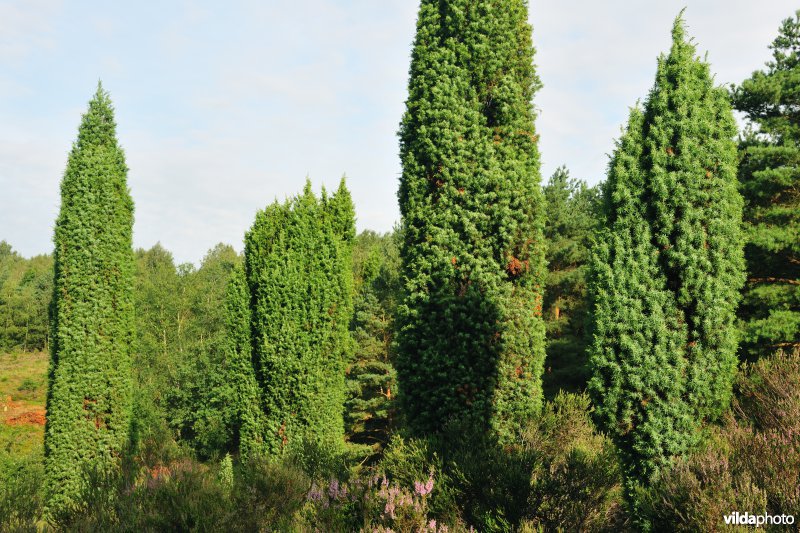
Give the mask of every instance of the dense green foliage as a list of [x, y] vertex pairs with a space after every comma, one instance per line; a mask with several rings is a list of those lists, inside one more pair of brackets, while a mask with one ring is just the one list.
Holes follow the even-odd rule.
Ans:
[[233, 269], [241, 260], [231, 246], [219, 244], [207, 253], [198, 269], [189, 264], [175, 266], [172, 255], [158, 244], [149, 250], [137, 250], [137, 270], [135, 287], [137, 331], [134, 365], [137, 377], [135, 441], [146, 441], [163, 432], [195, 449], [201, 456], [208, 457], [234, 449], [232, 429], [228, 423], [232, 416], [228, 406], [221, 412], [213, 395], [217, 393], [218, 369], [223, 366], [226, 355], [226, 310], [224, 305], [227, 283]]
[[396, 374], [393, 363], [394, 318], [400, 290], [399, 269], [399, 241], [397, 232], [382, 235], [366, 230], [356, 237], [353, 254], [353, 268], [355, 285], [354, 316], [350, 326], [355, 344], [354, 354], [346, 372], [347, 398], [345, 405], [345, 418], [346, 436], [349, 442], [369, 447], [363, 452], [373, 454], [381, 451], [388, 442], [392, 425], [396, 392]]
[[46, 254], [27, 259], [21, 257], [4, 241], [0, 241], [0, 351], [23, 350], [47, 350], [49, 337], [48, 310], [52, 293], [52, 258]]
[[61, 185], [61, 208], [55, 225], [54, 279], [51, 356], [45, 437], [46, 491], [49, 515], [56, 516], [87, 504], [82, 500], [87, 484], [86, 473], [89, 469], [107, 475], [115, 471], [128, 442], [131, 417], [132, 379], [131, 356], [134, 338], [134, 261], [132, 245], [133, 203], [127, 188], [124, 155], [117, 143], [113, 110], [108, 94], [99, 87], [83, 117]]
[[[800, 357], [800, 350], [792, 353], [778, 353], [760, 359], [757, 363], [745, 366], [738, 376], [733, 408], [719, 427], [712, 428], [711, 435], [706, 444], [686, 459], [677, 461], [663, 472], [657, 483], [641, 492], [642, 511], [646, 519], [664, 531], [711, 531], [719, 528], [721, 517], [739, 509], [748, 509], [749, 514], [789, 515], [800, 516], [800, 492], [797, 487], [800, 476]], [[791, 528], [776, 526], [772, 530], [783, 531]]]
[[[230, 465], [229, 460], [202, 463], [183, 457], [151, 465], [131, 464], [119, 478], [93, 478], [91, 497], [112, 493], [114, 498], [97, 498], [94, 505], [74, 515], [69, 526], [79, 531], [230, 531], [231, 527], [246, 531], [272, 530], [285, 531], [406, 531], [471, 532], [470, 524], [483, 532], [542, 527], [548, 530], [578, 526], [592, 530], [620, 530], [620, 480], [610, 440], [596, 433], [591, 424], [587, 396], [559, 395], [554, 402], [545, 403], [542, 417], [529, 423], [523, 432], [522, 447], [512, 454], [495, 448], [491, 454], [477, 441], [460, 436], [458, 453], [444, 459], [433, 454], [424, 440], [392, 438], [381, 463], [367, 469], [344, 472], [328, 467], [311, 472], [290, 455], [266, 461], [253, 458]], [[0, 530], [33, 530], [41, 510], [37, 488], [42, 472], [32, 464], [0, 486]], [[317, 448], [315, 460], [325, 463], [325, 451]]]
[[409, 94], [400, 131], [402, 171], [399, 194], [403, 241], [401, 250], [405, 297], [398, 311], [399, 332], [397, 366], [401, 402], [409, 428], [419, 434], [440, 430], [447, 422], [467, 418], [474, 424], [488, 427], [501, 438], [510, 438], [522, 421], [538, 412], [542, 402], [541, 381], [545, 352], [542, 313], [542, 287], [544, 282], [543, 203], [539, 186], [539, 163], [532, 98], [540, 84], [534, 69], [527, 1], [517, 0], [489, 3], [463, 0], [423, 1], [420, 8], [410, 70]]
[[592, 293], [594, 309], [594, 339], [590, 357], [593, 373], [589, 386], [597, 408], [597, 419], [618, 443], [631, 480], [647, 481], [672, 456], [684, 454], [697, 440], [701, 421], [719, 416], [728, 405], [737, 360], [734, 315], [743, 276], [741, 232], [741, 199], [736, 189], [735, 125], [725, 91], [714, 87], [708, 65], [695, 57], [695, 48], [685, 37], [682, 19], [675, 21], [671, 53], [659, 59], [655, 84], [645, 103], [643, 112], [633, 109], [629, 123], [610, 164], [605, 192], [606, 230], [599, 235], [592, 261]]
[[[304, 193], [260, 211], [245, 238], [245, 257], [223, 243], [212, 248], [198, 265], [178, 264], [162, 245], [131, 253], [132, 204], [108, 95], [99, 88], [85, 115], [65, 173], [53, 255], [24, 259], [0, 240], [0, 530], [5, 531], [500, 531], [717, 531], [732, 511], [800, 516], [800, 352], [797, 345], [797, 196], [800, 129], [796, 123], [800, 13], [785, 21], [773, 46], [774, 60], [730, 93], [752, 123], [741, 139], [738, 182], [732, 109], [676, 20], [671, 52], [659, 60], [655, 84], [643, 107], [635, 107], [610, 163], [607, 182], [592, 189], [560, 168], [541, 191], [531, 101], [537, 86], [525, 0], [422, 0], [401, 137], [403, 226], [389, 234], [355, 233], [353, 203], [343, 181], [334, 195]], [[736, 372], [737, 333], [744, 332], [743, 354], [753, 359]], [[742, 285], [745, 294], [737, 330], [734, 314]]]
[[797, 109], [800, 104], [800, 12], [782, 22], [779, 34], [772, 44], [773, 60], [732, 91], [733, 107], [745, 114], [751, 126], [741, 140], [739, 177], [745, 202], [744, 214], [746, 238], [745, 254], [747, 261], [748, 278], [739, 315], [743, 322], [742, 353], [751, 358], [770, 353], [778, 347], [787, 348], [800, 345], [800, 116]]
[[547, 216], [544, 236], [547, 243], [548, 271], [544, 301], [544, 315], [547, 331], [547, 350], [546, 369], [543, 380], [546, 396], [551, 397], [560, 389], [576, 392], [585, 389], [589, 376], [588, 362], [586, 353], [588, 337], [586, 329], [588, 320], [587, 279], [590, 239], [599, 222], [599, 188], [588, 187], [585, 182], [570, 178], [567, 169], [562, 167], [555, 172], [543, 188]]
[[250, 297], [243, 264], [237, 266], [233, 271], [228, 282], [226, 297], [226, 342], [224, 356], [217, 368], [213, 369], [212, 376], [213, 382], [209, 399], [208, 412], [215, 424], [210, 424], [224, 430], [225, 441], [219, 443], [217, 449], [240, 450], [242, 455], [246, 457], [260, 450], [262, 446], [263, 413], [261, 409], [261, 397], [252, 360]]
[[355, 234], [352, 201], [343, 181], [332, 197], [315, 198], [308, 181], [302, 194], [282, 204], [276, 202], [257, 214], [255, 222], [245, 238], [245, 266], [250, 298], [252, 355], [265, 415], [264, 426], [260, 433], [267, 453], [278, 454], [289, 444], [298, 444], [307, 440], [340, 449], [344, 443], [343, 404], [345, 400], [344, 370], [352, 351], [349, 329], [353, 305], [352, 247]]

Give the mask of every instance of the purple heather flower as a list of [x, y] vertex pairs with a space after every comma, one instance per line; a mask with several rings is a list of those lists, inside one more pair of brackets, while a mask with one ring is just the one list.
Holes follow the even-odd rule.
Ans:
[[313, 484], [307, 496], [307, 500], [315, 502], [321, 502], [323, 499], [323, 494], [321, 490], [315, 485], [317, 484]]
[[337, 479], [332, 479], [329, 485], [328, 492], [329, 496], [333, 499], [337, 499], [338, 498], [339, 490], [339, 483]]

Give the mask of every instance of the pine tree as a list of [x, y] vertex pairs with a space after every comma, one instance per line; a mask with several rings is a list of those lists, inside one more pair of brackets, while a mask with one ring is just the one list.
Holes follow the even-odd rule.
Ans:
[[85, 504], [81, 500], [89, 470], [100, 475], [113, 475], [127, 444], [131, 410], [131, 349], [133, 338], [133, 296], [134, 258], [132, 248], [133, 203], [126, 184], [127, 169], [123, 152], [118, 145], [112, 105], [108, 93], [99, 86], [81, 123], [77, 139], [71, 151], [61, 186], [61, 208], [55, 225], [54, 290], [52, 318], [52, 343], [45, 438], [46, 489], [48, 515], [58, 518]]
[[636, 108], [611, 162], [603, 199], [608, 229], [599, 235], [593, 254], [591, 270], [595, 338], [589, 354], [593, 373], [590, 383], [599, 423], [614, 437], [620, 447], [631, 483], [646, 482], [673, 456], [684, 454], [697, 439], [701, 422], [718, 416], [729, 402], [737, 359], [734, 314], [744, 276], [741, 237], [741, 198], [736, 189], [735, 125], [725, 91], [715, 87], [707, 64], [695, 57], [695, 47], [685, 39], [683, 21], [679, 16], [673, 28], [673, 44], [668, 56], [659, 58], [655, 84], [641, 112]]
[[793, 17], [783, 21], [779, 34], [772, 44], [773, 61], [767, 63], [765, 71], [758, 71], [731, 92], [734, 107], [746, 115], [752, 126], [740, 141], [740, 155], [739, 178], [745, 202], [744, 214], [748, 279], [739, 313], [743, 326], [742, 353], [751, 358], [766, 355], [779, 348], [791, 349], [800, 345], [800, 118], [798, 114], [800, 78], [800, 10]]
[[402, 405], [410, 429], [419, 434], [440, 430], [447, 422], [460, 420], [490, 429], [501, 438], [511, 437], [521, 421], [537, 412], [542, 402], [541, 379], [544, 356], [544, 328], [542, 319], [543, 251], [543, 205], [539, 183], [539, 163], [532, 99], [540, 84], [535, 73], [527, 4], [524, 0], [509, 0], [491, 3], [462, 0], [421, 1], [411, 65], [407, 108], [399, 132], [403, 170], [399, 193], [403, 235], [402, 254], [405, 297], [399, 311], [397, 368]]
[[[333, 196], [317, 200], [307, 182], [303, 194], [283, 204], [275, 203], [258, 213], [253, 226], [245, 238], [245, 267], [250, 300], [252, 354], [265, 416], [262, 431], [265, 452], [278, 454], [288, 445], [310, 440], [328, 446], [342, 448], [344, 441], [343, 405], [344, 401], [344, 371], [352, 346], [348, 328], [352, 313], [352, 281], [351, 258], [354, 233], [354, 212], [349, 194], [343, 182]], [[257, 437], [248, 436], [249, 442], [258, 441]]]
[[544, 303], [544, 314], [547, 330], [547, 354], [544, 387], [546, 396], [553, 397], [559, 390], [578, 391], [585, 389], [589, 371], [586, 351], [587, 345], [586, 325], [588, 312], [587, 277], [589, 249], [592, 232], [597, 229], [599, 204], [598, 187], [588, 187], [584, 181], [570, 178], [566, 167], [560, 167], [550, 178], [543, 190], [547, 211], [545, 234], [547, 245], [548, 273]]

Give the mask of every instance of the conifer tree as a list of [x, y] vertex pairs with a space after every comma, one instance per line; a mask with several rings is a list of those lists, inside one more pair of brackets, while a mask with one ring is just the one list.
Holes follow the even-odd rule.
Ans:
[[594, 372], [590, 384], [600, 425], [614, 437], [622, 452], [631, 485], [649, 480], [670, 457], [685, 453], [699, 436], [699, 424], [720, 414], [729, 401], [737, 359], [734, 314], [742, 281], [741, 202], [736, 183], [735, 125], [725, 91], [715, 87], [707, 64], [695, 57], [695, 47], [685, 39], [683, 21], [679, 16], [672, 30], [673, 42], [669, 55], [659, 58], [655, 84], [641, 112], [636, 108], [611, 162], [604, 197], [607, 230], [599, 235], [592, 259], [592, 289], [594, 320], [594, 339], [589, 358]]
[[[264, 419], [262, 433], [265, 452], [279, 454], [287, 445], [309, 440], [328, 446], [342, 447], [344, 442], [343, 406], [344, 400], [344, 371], [352, 346], [348, 328], [352, 313], [352, 279], [351, 258], [354, 233], [354, 212], [349, 193], [343, 181], [334, 196], [317, 199], [307, 182], [303, 194], [283, 204], [275, 203], [258, 213], [253, 226], [245, 238], [245, 267], [250, 300], [251, 339], [256, 378], [260, 386]], [[247, 442], [258, 441], [252, 435]]]
[[590, 239], [598, 224], [598, 212], [599, 208], [598, 187], [588, 187], [585, 182], [571, 178], [566, 168], [560, 167], [550, 178], [543, 190], [546, 203], [547, 219], [545, 229], [545, 237], [547, 244], [548, 273], [544, 303], [544, 314], [547, 330], [547, 353], [544, 387], [546, 396], [553, 397], [558, 390], [579, 391], [584, 389], [588, 380], [587, 339], [586, 328], [588, 311], [587, 276]]
[[52, 343], [45, 437], [46, 490], [48, 515], [58, 518], [86, 504], [81, 501], [88, 471], [101, 475], [113, 475], [128, 441], [132, 393], [131, 350], [133, 338], [133, 298], [134, 258], [132, 248], [133, 203], [126, 182], [127, 169], [122, 149], [118, 145], [112, 105], [108, 93], [99, 86], [81, 123], [77, 140], [72, 147], [61, 186], [61, 208], [55, 225], [54, 290], [52, 318]]
[[409, 94], [399, 135], [403, 168], [399, 193], [403, 237], [402, 252], [405, 298], [399, 310], [397, 371], [402, 404], [410, 429], [419, 434], [440, 430], [447, 422], [460, 420], [490, 429], [501, 438], [512, 436], [520, 421], [536, 413], [542, 402], [541, 379], [544, 355], [544, 328], [542, 319], [543, 251], [543, 209], [539, 180], [539, 162], [532, 99], [540, 84], [534, 69], [527, 1], [513, 0], [489, 3], [461, 0], [421, 1], [410, 71]]
[[789, 349], [800, 346], [800, 118], [797, 111], [800, 101], [800, 56], [800, 10], [793, 17], [783, 21], [779, 34], [772, 44], [773, 60], [766, 65], [766, 70], [756, 72], [732, 91], [733, 106], [747, 116], [751, 126], [741, 140], [739, 178], [745, 202], [744, 213], [748, 278], [739, 315], [743, 323], [742, 351], [745, 356], [752, 358], [769, 354], [779, 348]]
[[356, 293], [351, 331], [355, 345], [354, 356], [347, 368], [346, 435], [354, 450], [374, 460], [388, 442], [392, 423], [396, 393], [396, 373], [393, 363], [394, 320], [399, 289], [399, 244], [396, 233], [381, 235], [371, 231], [365, 231], [358, 235], [354, 249], [353, 266]]
[[233, 447], [238, 447], [243, 457], [263, 452], [263, 413], [261, 409], [261, 397], [252, 362], [250, 298], [243, 265], [237, 265], [231, 274], [226, 295], [226, 308], [227, 344], [225, 350], [225, 359], [219, 373], [223, 381], [215, 387], [219, 392], [215, 395], [219, 409], [229, 411], [226, 423], [230, 425]]

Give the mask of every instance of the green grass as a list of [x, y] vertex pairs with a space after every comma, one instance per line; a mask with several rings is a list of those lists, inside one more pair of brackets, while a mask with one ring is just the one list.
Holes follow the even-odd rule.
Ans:
[[48, 354], [41, 352], [30, 353], [17, 352], [13, 353], [0, 353], [0, 471], [6, 466], [33, 457], [42, 455], [44, 427], [41, 423], [45, 407]]

